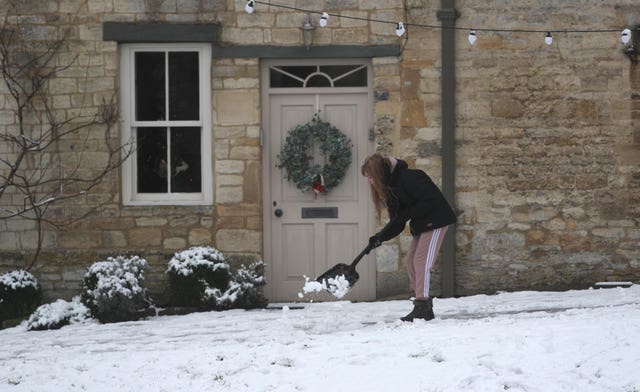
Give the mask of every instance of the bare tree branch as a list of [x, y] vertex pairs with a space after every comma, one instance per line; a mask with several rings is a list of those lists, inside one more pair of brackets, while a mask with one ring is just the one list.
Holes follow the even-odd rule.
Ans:
[[[70, 200], [84, 197], [122, 165], [132, 152], [130, 143], [121, 144], [115, 133], [119, 115], [117, 103], [114, 96], [96, 107], [81, 107], [74, 110], [59, 110], [53, 104], [53, 96], [62, 92], [51, 90], [52, 83], [64, 72], [77, 66], [78, 55], [65, 62], [63, 54], [68, 55], [68, 46], [73, 45], [69, 29], [57, 28], [58, 36], [43, 40], [30, 37], [28, 28], [22, 24], [18, 14], [10, 11], [5, 14], [0, 23], [0, 93], [5, 95], [5, 111], [10, 111], [15, 119], [14, 124], [0, 125], [0, 151], [7, 151], [0, 156], [0, 220], [22, 219], [36, 222], [37, 242], [34, 255], [26, 269], [32, 268], [35, 264], [42, 249], [44, 228], [48, 226], [59, 229], [85, 218], [99, 206], [94, 206], [85, 212], [63, 218], [50, 214], [52, 205], [61, 205]], [[91, 151], [87, 149], [91, 138], [97, 133], [101, 133], [100, 153], [104, 160], [101, 166], [87, 165], [96, 159]], [[82, 100], [92, 104], [92, 100], [84, 96]]]

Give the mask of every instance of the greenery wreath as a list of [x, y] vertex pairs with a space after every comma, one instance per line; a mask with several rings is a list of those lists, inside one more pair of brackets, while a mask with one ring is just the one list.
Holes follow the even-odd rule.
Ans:
[[[275, 166], [279, 168], [284, 168], [286, 172], [285, 179], [293, 181], [298, 189], [304, 192], [313, 189], [315, 195], [329, 191], [340, 183], [351, 163], [351, 140], [337, 128], [328, 122], [320, 120], [317, 113], [312, 120], [306, 124], [298, 125], [289, 131], [285, 141], [278, 156], [280, 163]], [[314, 141], [318, 141], [320, 150], [324, 157], [325, 165], [312, 164], [314, 158], [310, 154]]]

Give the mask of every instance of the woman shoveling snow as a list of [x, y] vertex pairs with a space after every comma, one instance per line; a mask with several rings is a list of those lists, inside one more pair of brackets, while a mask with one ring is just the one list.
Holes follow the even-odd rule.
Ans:
[[415, 293], [414, 308], [409, 314], [401, 318], [402, 321], [412, 321], [418, 319], [430, 320], [434, 318], [432, 299], [429, 294], [430, 282], [430, 271], [436, 259], [448, 227], [456, 222], [455, 213], [440, 190], [426, 173], [420, 170], [409, 169], [406, 162], [392, 157], [384, 157], [377, 153], [366, 158], [361, 168], [362, 175], [368, 178], [371, 188], [373, 202], [379, 218], [384, 207], [387, 211], [391, 220], [380, 231], [370, 238], [369, 245], [372, 249], [380, 246], [382, 242], [392, 239], [403, 231], [407, 221], [410, 221], [410, 227], [413, 238], [406, 259], [406, 264], [411, 286]]

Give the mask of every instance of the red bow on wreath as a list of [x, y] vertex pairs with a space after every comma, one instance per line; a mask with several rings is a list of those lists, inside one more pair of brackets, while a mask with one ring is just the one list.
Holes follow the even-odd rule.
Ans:
[[312, 186], [314, 193], [314, 198], [317, 198], [318, 194], [326, 192], [324, 179], [322, 175], [319, 176], [320, 180], [313, 181]]

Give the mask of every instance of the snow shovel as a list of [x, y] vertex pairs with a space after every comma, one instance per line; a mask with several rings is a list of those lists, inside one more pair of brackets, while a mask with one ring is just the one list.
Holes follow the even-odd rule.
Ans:
[[335, 279], [341, 276], [345, 277], [349, 284], [349, 288], [353, 287], [353, 285], [359, 280], [359, 275], [356, 270], [356, 266], [362, 258], [366, 255], [370, 253], [373, 248], [371, 245], [367, 245], [357, 257], [353, 261], [350, 265], [340, 263], [334, 266], [318, 277], [316, 281], [320, 283], [327, 282], [331, 279]]

